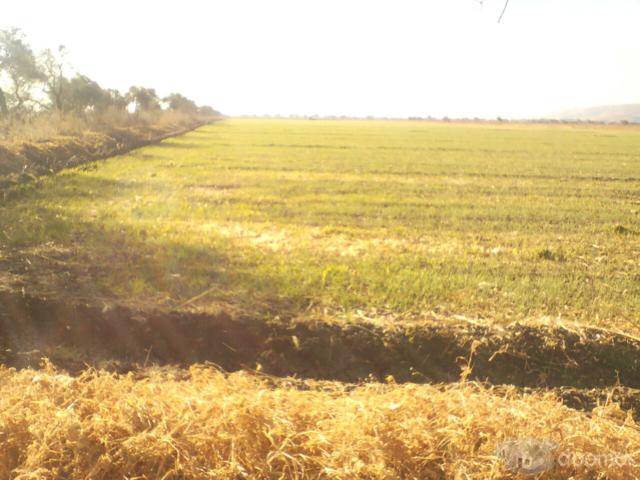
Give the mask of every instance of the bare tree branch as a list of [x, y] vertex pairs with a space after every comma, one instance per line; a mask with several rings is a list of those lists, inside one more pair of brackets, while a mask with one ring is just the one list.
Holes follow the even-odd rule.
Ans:
[[498, 20], [498, 23], [500, 23], [507, 9], [509, 2], [509, 0], [506, 0], [504, 7]]

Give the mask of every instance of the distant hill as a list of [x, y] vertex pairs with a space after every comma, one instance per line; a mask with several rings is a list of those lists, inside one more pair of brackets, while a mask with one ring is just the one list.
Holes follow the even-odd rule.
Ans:
[[558, 113], [553, 117], [562, 120], [589, 120], [601, 122], [617, 122], [624, 121], [640, 123], [640, 104], [628, 104], [624, 105], [611, 105], [569, 110]]

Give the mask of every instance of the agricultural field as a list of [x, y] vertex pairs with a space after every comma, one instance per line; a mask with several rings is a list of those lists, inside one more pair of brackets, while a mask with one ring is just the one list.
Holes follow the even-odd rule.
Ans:
[[[498, 443], [514, 437], [549, 438], [577, 455], [627, 454], [622, 463], [561, 465], [543, 478], [632, 478], [640, 474], [640, 432], [635, 421], [640, 411], [640, 208], [640, 126], [569, 124], [461, 123], [406, 121], [228, 119], [107, 160], [88, 163], [7, 191], [0, 206], [0, 331], [0, 376], [8, 394], [1, 399], [0, 434], [18, 455], [0, 453], [1, 478], [34, 478], [27, 472], [42, 471], [42, 478], [197, 478], [520, 478], [495, 456]], [[45, 421], [52, 410], [57, 412], [55, 424]]]
[[208, 309], [224, 306], [255, 315], [351, 317], [357, 315], [413, 319], [432, 314], [455, 315], [503, 323], [549, 317], [636, 332], [640, 308], [639, 258], [640, 254], [639, 133], [635, 127], [571, 126], [471, 125], [406, 122], [231, 120], [106, 161], [90, 164], [45, 180], [38, 188], [27, 189], [0, 209], [2, 248], [26, 262], [23, 274], [40, 291], [116, 302]]

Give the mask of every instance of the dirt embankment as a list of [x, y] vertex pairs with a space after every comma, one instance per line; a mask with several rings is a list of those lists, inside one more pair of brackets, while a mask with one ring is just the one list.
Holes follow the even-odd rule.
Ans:
[[212, 120], [194, 119], [188, 122], [159, 126], [141, 126], [122, 128], [113, 128], [106, 132], [90, 132], [78, 137], [61, 137], [47, 141], [35, 142], [0, 143], [0, 196], [13, 186], [28, 182], [39, 176], [55, 173], [65, 168], [77, 166], [95, 160], [102, 159], [121, 154], [136, 148], [155, 143], [167, 138], [180, 135], [212, 121]]

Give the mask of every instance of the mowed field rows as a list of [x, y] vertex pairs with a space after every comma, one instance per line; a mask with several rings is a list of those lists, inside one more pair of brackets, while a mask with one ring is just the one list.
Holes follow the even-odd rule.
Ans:
[[237, 120], [211, 125], [154, 146], [48, 178], [0, 206], [0, 240], [5, 261], [10, 265], [7, 282], [28, 282], [30, 290], [138, 305], [240, 310], [253, 316], [313, 316], [412, 319], [432, 315], [457, 315], [496, 322], [555, 318], [636, 332], [640, 309], [640, 137], [638, 127], [436, 123], [396, 121]]

